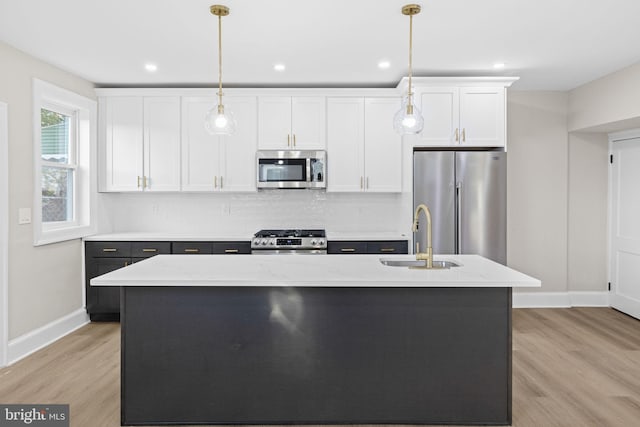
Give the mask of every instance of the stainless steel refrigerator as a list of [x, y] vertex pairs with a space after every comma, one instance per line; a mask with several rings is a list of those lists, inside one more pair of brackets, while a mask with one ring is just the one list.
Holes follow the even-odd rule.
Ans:
[[[478, 254], [506, 265], [506, 153], [491, 151], [414, 151], [414, 172], [413, 194], [414, 210], [422, 202], [429, 207], [432, 217], [432, 241], [434, 254]], [[426, 219], [421, 215], [418, 232], [414, 234], [414, 244], [419, 241], [421, 250], [426, 247], [425, 235]]]

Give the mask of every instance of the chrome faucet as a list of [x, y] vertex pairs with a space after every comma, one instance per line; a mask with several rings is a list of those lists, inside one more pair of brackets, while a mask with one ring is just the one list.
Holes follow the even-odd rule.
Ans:
[[412, 229], [414, 233], [418, 231], [418, 220], [420, 211], [424, 211], [427, 221], [426, 234], [427, 248], [427, 252], [420, 252], [419, 242], [416, 242], [416, 260], [425, 260], [426, 262], [425, 268], [429, 269], [433, 268], [433, 260], [432, 237], [432, 225], [431, 214], [429, 208], [425, 204], [421, 204], [416, 207], [414, 218], [413, 225]]

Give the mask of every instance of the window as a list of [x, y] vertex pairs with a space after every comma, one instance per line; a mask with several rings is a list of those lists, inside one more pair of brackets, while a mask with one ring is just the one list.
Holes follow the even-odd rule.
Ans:
[[94, 233], [94, 223], [91, 219], [95, 187], [95, 161], [96, 103], [92, 100], [39, 80], [34, 79], [34, 150], [35, 154], [34, 207], [33, 217], [34, 231], [34, 244], [39, 245], [78, 238]]
[[76, 160], [77, 144], [76, 117], [73, 111], [63, 111], [59, 107], [46, 105], [46, 108], [41, 108], [41, 161], [42, 223], [47, 224], [73, 224], [75, 220], [74, 203], [76, 196], [74, 190], [77, 166]]

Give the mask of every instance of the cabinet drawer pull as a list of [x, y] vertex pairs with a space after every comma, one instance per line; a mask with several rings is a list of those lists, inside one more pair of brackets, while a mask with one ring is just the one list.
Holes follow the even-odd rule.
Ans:
[[188, 253], [199, 253], [200, 250], [196, 248], [187, 248], [183, 250], [185, 251], [183, 252]]
[[380, 251], [383, 252], [395, 252], [396, 249], [394, 248], [381, 248]]
[[152, 252], [156, 252], [159, 250], [155, 248], [144, 248], [143, 247], [142, 252], [148, 252], [146, 253]]
[[117, 249], [115, 248], [103, 248], [103, 252], [117, 252]]
[[354, 248], [341, 248], [341, 252], [354, 252], [357, 250]]
[[237, 253], [240, 251], [237, 249], [225, 249], [224, 253]]
[[128, 266], [129, 264], [129, 262], [127, 261], [124, 262], [124, 267]]

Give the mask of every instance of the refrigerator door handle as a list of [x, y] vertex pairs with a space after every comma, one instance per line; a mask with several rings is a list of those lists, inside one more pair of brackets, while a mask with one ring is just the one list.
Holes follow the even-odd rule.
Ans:
[[456, 254], [462, 254], [462, 238], [461, 234], [462, 222], [461, 214], [462, 210], [462, 184], [459, 180], [456, 183], [456, 208], [455, 206], [456, 223], [455, 227], [456, 227], [455, 233], [456, 239], [456, 246], [455, 250]]

